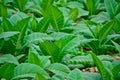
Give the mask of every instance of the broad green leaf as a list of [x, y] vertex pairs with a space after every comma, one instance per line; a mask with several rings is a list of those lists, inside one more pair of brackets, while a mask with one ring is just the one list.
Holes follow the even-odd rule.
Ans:
[[[70, 1], [69, 3], [68, 1], [67, 7], [69, 7], [71, 9], [79, 9], [77, 10], [78, 16], [77, 17], [85, 16], [89, 14], [89, 12], [83, 9], [84, 7], [85, 6], [81, 3], [76, 1]], [[65, 17], [66, 17], [66, 16], [65, 15]]]
[[85, 80], [82, 75], [82, 73], [79, 69], [75, 69], [73, 70], [68, 74], [67, 79], [68, 80]]
[[120, 33], [120, 26], [119, 28], [120, 20], [120, 14], [118, 14], [118, 16], [117, 14], [113, 20], [115, 23], [114, 27], [113, 28], [114, 30], [117, 34]]
[[42, 1], [43, 0], [32, 0], [32, 2], [36, 5], [40, 5]]
[[89, 12], [81, 8], [78, 8], [78, 17], [87, 16], [89, 15]]
[[15, 66], [14, 75], [13, 79], [22, 78], [32, 77], [33, 79], [33, 76], [37, 73], [41, 74], [43, 76], [48, 79], [49, 77], [48, 73], [43, 69], [41, 67], [34, 64], [27, 63], [23, 63], [21, 64], [16, 67]]
[[[91, 72], [84, 72], [82, 73], [84, 78], [86, 79], [84, 80], [101, 80], [101, 77], [99, 73]], [[87, 76], [86, 77], [86, 75], [87, 75]]]
[[[64, 17], [62, 13], [57, 7], [52, 5], [52, 3], [51, 5], [49, 1], [46, 3], [43, 2], [43, 5], [40, 6], [42, 6], [42, 10], [40, 11], [42, 11], [42, 15], [46, 18], [50, 19], [50, 21], [49, 21], [55, 31], [59, 32], [62, 27], [63, 29], [64, 25]], [[44, 6], [44, 7], [43, 8], [43, 6]]]
[[84, 5], [82, 3], [75, 1], [71, 1], [67, 3], [67, 7], [72, 8], [84, 8]]
[[100, 13], [94, 16], [91, 20], [92, 21], [96, 23], [103, 23], [108, 20], [109, 20], [109, 15], [105, 12], [100, 12]]
[[50, 61], [49, 58], [51, 57], [45, 56], [40, 56], [40, 55], [35, 53], [31, 51], [29, 51], [28, 60], [29, 63], [35, 64], [43, 68], [46, 68], [49, 64], [50, 66]]
[[97, 13], [97, 10], [100, 0], [86, 0], [85, 3], [85, 4], [87, 8], [87, 10], [88, 10], [90, 15], [93, 15]]
[[116, 15], [120, 13], [119, 10], [120, 12], [120, 3], [118, 3], [116, 7], [115, 14]]
[[114, 78], [116, 78], [120, 71], [120, 60], [117, 60], [112, 63], [113, 65], [112, 74], [113, 72]]
[[[95, 65], [94, 64], [94, 63], [91, 56], [89, 55], [85, 56], [76, 56], [70, 59], [64, 61], [65, 64], [69, 65], [69, 67], [73, 67], [72, 66], [74, 67], [75, 66], [77, 67], [78, 65], [79, 68], [83, 68], [91, 66]], [[73, 65], [74, 65], [74, 66], [73, 66]]]
[[4, 45], [5, 41], [4, 40], [0, 40], [0, 44], [1, 42], [0, 47], [0, 51]]
[[35, 32], [39, 29], [37, 29], [38, 22], [36, 18], [34, 17], [30, 19], [30, 29]]
[[93, 60], [97, 67], [99, 72], [101, 75], [103, 80], [114, 80], [112, 74], [111, 76], [111, 72], [107, 72], [109, 71], [104, 67], [102, 63], [97, 57], [94, 53], [91, 52], [91, 57], [92, 55]]
[[7, 3], [13, 2], [13, 0], [2, 0], [5, 6]]
[[15, 55], [18, 55], [20, 50], [23, 48], [24, 39], [25, 35], [28, 25], [29, 18], [25, 18], [27, 19], [24, 19], [20, 22], [23, 23], [18, 25], [21, 25], [22, 29], [18, 37], [16, 44], [16, 50]]
[[16, 25], [18, 21], [22, 21], [20, 20], [24, 19], [28, 17], [28, 15], [22, 12], [17, 12], [16, 14], [12, 15], [9, 19], [9, 20], [12, 25]]
[[94, 14], [96, 9], [95, 2], [94, 0], [86, 0], [86, 5], [90, 15], [93, 15]]
[[58, 0], [57, 4], [63, 7], [67, 5], [67, 0]]
[[2, 65], [0, 68], [0, 78], [4, 78], [8, 80], [9, 80], [13, 77], [14, 71], [14, 69], [15, 65], [10, 63], [9, 63]]
[[10, 63], [14, 63], [16, 65], [20, 64], [19, 63], [17, 59], [12, 55], [10, 54], [5, 54], [7, 55], [0, 56], [0, 63], [6, 63], [4, 62]]
[[48, 18], [44, 18], [38, 23], [37, 27], [38, 25], [37, 31], [44, 32], [46, 32], [47, 28], [48, 30], [50, 19]]
[[28, 0], [14, 0], [16, 7], [18, 7], [20, 11], [24, 11], [25, 9], [25, 5], [27, 4]]
[[111, 19], [113, 19], [115, 16], [115, 12], [116, 4], [115, 0], [104, 0], [105, 7]]
[[54, 29], [59, 32], [61, 29], [62, 27], [63, 29], [64, 23], [64, 17], [62, 13], [57, 7], [50, 5], [49, 5], [51, 13], [50, 15], [51, 17], [51, 24]]
[[112, 42], [115, 46], [115, 47], [119, 52], [120, 54], [120, 45], [117, 43], [113, 41]]
[[65, 80], [64, 77], [58, 74], [52, 76], [52, 80]]
[[4, 17], [2, 23], [4, 24], [2, 26], [5, 32], [8, 31], [12, 31], [14, 27], [12, 25], [8, 19], [5, 18]]
[[0, 34], [0, 39], [4, 39], [9, 38], [13, 36], [18, 34], [20, 32], [16, 31], [12, 31], [8, 32], [4, 32]]
[[70, 71], [70, 70], [67, 66], [60, 63], [55, 63], [51, 64], [48, 68], [48, 70], [56, 74], [58, 74], [65, 77]]
[[51, 61], [54, 62], [58, 62], [59, 61], [59, 57], [58, 53], [59, 55], [59, 50], [58, 46], [51, 42], [44, 42], [40, 43], [40, 48], [42, 51], [44, 55], [51, 56]]
[[101, 28], [101, 30], [99, 32], [99, 40], [101, 43], [103, 39], [107, 37], [109, 33], [112, 29], [114, 27], [115, 23], [116, 22], [112, 21], [107, 23]]
[[72, 20], [76, 20], [78, 16], [78, 9], [76, 8], [75, 8], [71, 9], [71, 11], [69, 13], [69, 18]]
[[7, 17], [7, 8], [2, 4], [4, 3], [0, 2], [0, 16], [3, 17]]
[[65, 55], [69, 52], [70, 52], [76, 47], [80, 45], [79, 40], [81, 39], [78, 37], [71, 36], [67, 36], [63, 38], [58, 41], [55, 42], [55, 43], [59, 48], [60, 50], [58, 55], [57, 53], [58, 57], [59, 63]]
[[51, 56], [52, 62], [61, 62], [64, 56], [68, 53], [72, 51], [72, 49], [73, 49], [81, 44], [80, 43], [79, 40], [81, 39], [78, 37], [71, 36], [67, 36], [63, 38], [58, 41], [54, 42], [55, 43], [51, 42], [46, 42], [40, 43], [40, 48], [42, 51], [44, 55], [46, 55]]
[[36, 73], [36, 80], [47, 80], [44, 76], [38, 73]]
[[72, 35], [67, 33], [61, 32], [54, 32], [49, 35], [52, 37], [53, 37], [53, 39], [57, 41], [67, 36]]
[[111, 62], [109, 61], [102, 61], [102, 63], [104, 66], [104, 67], [109, 69], [112, 70], [113, 66]]
[[29, 43], [27, 44], [32, 43], [38, 43], [46, 41], [50, 41], [54, 39], [53, 38], [45, 33], [35, 32], [31, 34], [30, 34], [24, 38], [27, 40], [25, 41]]

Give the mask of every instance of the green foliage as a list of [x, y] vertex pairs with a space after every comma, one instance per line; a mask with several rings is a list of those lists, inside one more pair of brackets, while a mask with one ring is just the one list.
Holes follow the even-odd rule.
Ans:
[[109, 14], [110, 18], [114, 18], [115, 14], [116, 3], [115, 0], [104, 0], [105, 5], [106, 9]]
[[40, 56], [40, 55], [35, 53], [31, 51], [30, 50], [28, 57], [28, 62], [34, 64], [35, 64], [43, 68], [45, 68], [50, 65], [50, 61], [48, 56]]
[[27, 5], [28, 0], [21, 0], [23, 1], [19, 0], [13, 0], [15, 4], [16, 7], [19, 8], [20, 11], [24, 11], [25, 7], [26, 3]]
[[91, 53], [93, 60], [97, 67], [101, 75], [103, 80], [114, 80], [113, 75], [110, 75], [112, 74], [108, 71], [109, 70], [105, 68], [102, 63], [96, 56], [94, 53]]
[[27, 77], [34, 78], [35, 75], [33, 74], [38, 73], [42, 75], [47, 78], [49, 78], [49, 77], [48, 73], [39, 66], [33, 64], [27, 63], [23, 63], [21, 64], [16, 67], [15, 67], [13, 80], [14, 79], [27, 78]]
[[[120, 38], [120, 1], [118, 0], [0, 0], [0, 79], [13, 80], [23, 79], [38, 80], [80, 80], [78, 79], [85, 80], [118, 80], [120, 75], [120, 65], [119, 61], [115, 60], [113, 54], [120, 52], [119, 44]], [[80, 69], [91, 67], [95, 67], [93, 66], [97, 66], [99, 73], [80, 72]], [[97, 54], [91, 53], [92, 56], [88, 55], [91, 51]], [[109, 55], [111, 56], [106, 56]]]
[[100, 0], [85, 0], [85, 4], [87, 8], [87, 10], [88, 10], [90, 15], [92, 15], [96, 14], [97, 10]]
[[42, 50], [43, 54], [51, 56], [51, 61], [54, 62], [61, 62], [63, 57], [69, 52], [71, 52], [71, 50], [79, 45], [76, 41], [80, 40], [79, 39], [79, 37], [69, 36], [66, 37], [57, 41], [53, 43], [54, 42], [44, 42], [40, 44], [40, 49]]
[[3, 65], [0, 67], [0, 78], [11, 79], [13, 76], [14, 69], [15, 65], [11, 63], [7, 63]]
[[75, 65], [74, 66], [78, 64], [82, 64], [78, 66], [80, 67], [78, 68], [82, 68], [90, 66], [94, 66], [94, 63], [90, 55], [86, 55], [88, 56], [78, 56], [71, 58], [73, 59], [71, 59], [63, 62], [66, 64], [70, 67], [74, 67], [71, 65]]
[[18, 51], [22, 49], [24, 41], [24, 37], [26, 33], [27, 28], [27, 24], [29, 20], [29, 18], [25, 18], [27, 19], [23, 19], [20, 23], [21, 23], [23, 24], [18, 24], [22, 26], [22, 28], [17, 40], [16, 45], [16, 46], [17, 52], [16, 50], [15, 55], [18, 55], [20, 53]]
[[81, 70], [80, 72], [78, 69], [76, 69], [72, 71], [68, 74], [67, 80], [85, 80], [82, 76]]
[[119, 52], [120, 54], [120, 45], [119, 44], [114, 42], [113, 40], [112, 42], [115, 46], [116, 48]]
[[[89, 55], [85, 55], [87, 56], [77, 56], [72, 58], [65, 61], [63, 62], [71, 68], [76, 68], [74, 67], [78, 68], [81, 68], [90, 67], [95, 65], [94, 61], [93, 61], [91, 56]], [[101, 55], [97, 57], [102, 61], [114, 61], [114, 59], [110, 56]]]
[[114, 63], [106, 62], [102, 62], [98, 59], [94, 53], [91, 53], [93, 59], [95, 64], [96, 64], [97, 67], [100, 73], [103, 80], [116, 80], [118, 73], [119, 75], [120, 69], [120, 67], [119, 69], [120, 65], [119, 60], [117, 61], [112, 62]]
[[8, 12], [7, 11], [7, 7], [6, 9], [5, 4], [4, 6], [2, 1], [0, 1], [0, 16], [3, 17], [7, 17]]
[[12, 65], [12, 63], [16, 65], [20, 64], [19, 63], [17, 59], [16, 60], [16, 56], [15, 58], [14, 56], [10, 54], [5, 54], [7, 55], [0, 56], [0, 63], [11, 63]]
[[48, 68], [48, 70], [58, 75], [60, 75], [64, 77], [68, 76], [67, 75], [70, 71], [70, 70], [67, 66], [60, 63], [55, 63], [51, 64]]

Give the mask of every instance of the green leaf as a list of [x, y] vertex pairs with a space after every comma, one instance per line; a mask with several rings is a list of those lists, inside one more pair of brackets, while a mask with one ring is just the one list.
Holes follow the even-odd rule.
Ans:
[[14, 72], [14, 76], [13, 79], [22, 78], [32, 77], [33, 79], [33, 76], [37, 73], [41, 74], [43, 76], [48, 79], [49, 77], [48, 73], [43, 69], [41, 67], [34, 64], [27, 63], [23, 63], [19, 65], [15, 68]]
[[61, 32], [54, 32], [49, 35], [52, 36], [54, 40], [58, 41], [59, 40], [67, 36], [72, 35], [67, 33]]
[[81, 3], [77, 1], [71, 1], [67, 3], [67, 7], [72, 8], [84, 8], [84, 5]]
[[105, 12], [100, 12], [100, 13], [94, 16], [91, 20], [92, 21], [99, 24], [99, 23], [103, 23], [108, 20], [109, 20], [109, 15]]
[[9, 38], [13, 36], [18, 34], [20, 32], [16, 31], [12, 31], [8, 32], [4, 32], [0, 34], [0, 39], [4, 39]]
[[4, 17], [2, 23], [4, 24], [2, 26], [5, 32], [8, 31], [12, 31], [14, 27], [12, 25], [8, 19], [5, 18]]
[[76, 8], [75, 8], [71, 9], [71, 11], [69, 13], [70, 19], [72, 20], [76, 20], [78, 16], [78, 9]]
[[10, 54], [5, 54], [7, 55], [0, 56], [0, 63], [6, 63], [4, 62], [10, 63], [14, 63], [16, 65], [20, 64], [19, 63], [17, 59], [12, 55]]
[[112, 74], [113, 72], [114, 78], [116, 78], [120, 71], [120, 60], [117, 60], [112, 63], [113, 65]]
[[[71, 1], [67, 3], [67, 8], [68, 6], [71, 10], [76, 8], [77, 10], [78, 8], [77, 12], [78, 16], [76, 17], [86, 16], [90, 13], [82, 8], [84, 8], [84, 5], [81, 3], [77, 1]], [[66, 16], [65, 15], [65, 17], [66, 17]]]
[[42, 51], [44, 55], [51, 56], [52, 63], [53, 62], [58, 62], [59, 61], [58, 56], [59, 58], [58, 53], [59, 55], [59, 50], [58, 46], [51, 42], [43, 42], [41, 43], [40, 44], [40, 48]]
[[85, 80], [82, 75], [81, 71], [79, 69], [75, 69], [73, 70], [68, 74], [67, 79], [68, 80]]
[[[61, 11], [56, 7], [51, 4], [52, 3], [46, 2], [48, 3], [42, 3], [45, 5], [42, 5], [42, 15], [46, 18], [51, 20], [49, 21], [52, 26], [54, 30], [59, 32], [62, 27], [63, 29], [64, 25], [64, 17]], [[43, 7], [44, 6], [46, 7]]]
[[4, 78], [8, 80], [9, 80], [13, 77], [14, 71], [14, 66], [16, 65], [9, 63], [5, 64], [4, 65], [0, 67], [0, 78]]
[[65, 55], [70, 52], [76, 47], [80, 45], [80, 42], [79, 44], [80, 37], [71, 36], [67, 36], [63, 38], [58, 41], [55, 42], [55, 43], [59, 48], [60, 49], [59, 54], [57, 54], [59, 62], [60, 62]]
[[106, 38], [107, 37], [109, 33], [112, 29], [114, 26], [115, 22], [113, 21], [106, 23], [101, 29], [99, 32], [99, 36], [98, 34], [99, 38], [99, 41], [102, 42], [104, 38]]
[[[101, 77], [99, 73], [91, 72], [84, 72], [82, 73], [84, 78], [86, 79], [84, 80], [101, 80]], [[86, 75], [87, 75], [87, 76], [86, 77]]]
[[115, 15], [119, 14], [120, 8], [120, 3], [118, 3], [116, 7], [115, 14]]
[[62, 13], [57, 7], [50, 5], [48, 6], [51, 8], [49, 8], [51, 12], [50, 17], [51, 15], [51, 24], [54, 29], [59, 32], [62, 27], [63, 29], [64, 23], [64, 17]]
[[37, 27], [38, 25], [37, 31], [44, 32], [46, 32], [47, 28], [48, 30], [50, 19], [48, 18], [44, 18], [38, 23]]
[[51, 64], [48, 68], [48, 70], [56, 74], [58, 74], [65, 77], [70, 71], [70, 70], [67, 66], [60, 63], [55, 63]]
[[52, 80], [65, 80], [64, 76], [58, 75], [60, 74], [56, 74], [52, 76]]
[[73, 51], [71, 50], [80, 45], [80, 41], [79, 43], [80, 38], [78, 37], [72, 36], [68, 35], [70, 36], [67, 36], [61, 39], [60, 40], [53, 43], [54, 42], [44, 42], [40, 44], [40, 48], [42, 51], [44, 55], [48, 55], [51, 56], [52, 62], [61, 62], [63, 58], [67, 53]]
[[86, 5], [88, 10], [91, 16], [92, 15], [95, 13], [95, 5], [94, 0], [87, 0], [87, 1]]
[[67, 0], [61, 0], [57, 1], [57, 3], [58, 5], [63, 7], [66, 6], [67, 2]]
[[26, 3], [27, 5], [28, 0], [14, 0], [16, 7], [18, 7], [20, 11], [24, 11], [25, 7]]
[[36, 73], [36, 80], [47, 80], [44, 76], [38, 73]]
[[12, 25], [16, 25], [18, 21], [20, 21], [28, 17], [28, 15], [22, 12], [18, 12], [16, 13], [9, 18], [9, 20]]
[[112, 42], [115, 46], [115, 47], [119, 52], [120, 54], [120, 45], [117, 43], [113, 41]]
[[93, 15], [97, 13], [97, 10], [100, 0], [86, 0], [85, 3], [85, 4], [87, 8], [87, 10], [88, 10], [90, 15]]
[[31, 34], [30, 34], [25, 37], [26, 41], [28, 44], [31, 43], [38, 43], [46, 41], [50, 41], [54, 39], [53, 38], [45, 33], [35, 32]]
[[111, 72], [107, 72], [110, 70], [108, 70], [104, 67], [102, 63], [97, 57], [94, 53], [91, 52], [91, 53], [93, 60], [97, 67], [99, 72], [100, 72], [101, 75], [103, 80], [114, 80], [112, 74], [111, 76]]
[[3, 17], [7, 17], [7, 9], [2, 3], [1, 1], [0, 4], [0, 16]]
[[16, 44], [16, 50], [15, 55], [18, 55], [20, 50], [23, 48], [23, 44], [25, 35], [28, 25], [29, 18], [25, 18], [27, 19], [24, 19], [20, 22], [23, 23], [18, 25], [21, 25], [22, 29], [18, 37]]
[[115, 23], [114, 27], [113, 28], [116, 33], [120, 33], [120, 26], [119, 28], [120, 20], [120, 14], [118, 14], [118, 16], [117, 14], [113, 20]]
[[50, 61], [49, 58], [51, 57], [45, 56], [40, 56], [40, 55], [35, 53], [31, 51], [29, 51], [28, 60], [29, 63], [35, 64], [43, 68], [46, 68], [49, 64], [50, 66]]
[[105, 7], [111, 19], [113, 19], [115, 16], [115, 12], [116, 4], [115, 0], [104, 0]]

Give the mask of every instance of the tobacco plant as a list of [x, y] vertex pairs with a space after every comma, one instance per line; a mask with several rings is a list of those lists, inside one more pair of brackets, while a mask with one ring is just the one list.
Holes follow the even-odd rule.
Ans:
[[[119, 44], [120, 38], [120, 29], [119, 25], [120, 21], [120, 0], [0, 0], [0, 79], [11, 80], [20, 80], [24, 79], [31, 80], [85, 80], [118, 80], [120, 75], [119, 72], [120, 72], [119, 67], [120, 65], [119, 60], [115, 60], [113, 57], [119, 53], [120, 53], [120, 48]], [[81, 69], [91, 67], [95, 67], [95, 65], [98, 69], [99, 73], [91, 72], [93, 73], [87, 72], [82, 72]]]

